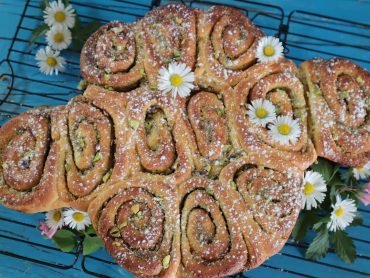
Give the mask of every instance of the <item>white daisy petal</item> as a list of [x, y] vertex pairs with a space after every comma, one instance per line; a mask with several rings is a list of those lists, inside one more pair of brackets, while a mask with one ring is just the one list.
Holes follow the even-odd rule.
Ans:
[[57, 0], [59, 1], [54, 1], [50, 3], [49, 4], [45, 9], [44, 12], [44, 19], [45, 23], [49, 26], [58, 26], [68, 28], [73, 28], [75, 24], [75, 12], [71, 5], [65, 6], [61, 0]]
[[56, 230], [55, 231], [61, 228], [62, 228], [64, 221], [64, 213], [62, 209], [55, 209], [57, 210], [52, 210], [46, 213], [46, 217], [45, 215], [46, 221], [45, 220], [46, 224], [50, 229]]
[[67, 224], [70, 228], [75, 229], [80, 231], [83, 230], [91, 224], [91, 221], [87, 213], [82, 211], [77, 210], [70, 208], [71, 209], [67, 209], [64, 213], [64, 222], [66, 226]]
[[353, 220], [354, 217], [357, 210], [357, 208], [354, 200], [348, 198], [344, 200], [343, 201], [339, 195], [337, 195], [336, 198], [336, 203], [332, 206], [333, 210], [331, 214], [329, 224], [328, 222], [327, 226], [330, 231], [343, 230], [348, 226], [350, 225]]
[[52, 50], [49, 46], [44, 49], [39, 49], [35, 57], [37, 61], [37, 64], [40, 69], [41, 72], [47, 75], [58, 74], [58, 72], [64, 69], [65, 60], [64, 58], [59, 56], [59, 51], [56, 51]]
[[312, 171], [307, 171], [303, 179], [302, 186], [302, 208], [306, 208], [307, 210], [311, 210], [311, 207], [316, 208], [318, 204], [322, 203], [323, 199], [324, 201], [325, 196], [324, 192], [328, 191], [327, 190], [326, 183], [323, 177], [320, 173]]
[[174, 98], [178, 95], [181, 97], [186, 97], [190, 94], [191, 90], [195, 87], [193, 83], [195, 79], [194, 73], [191, 70], [186, 64], [180, 64], [173, 62], [168, 65], [168, 68], [162, 67], [159, 71], [158, 78], [157, 78], [159, 90], [166, 93], [171, 92], [171, 94]]
[[256, 99], [258, 100], [254, 100], [248, 105], [248, 109], [247, 114], [249, 118], [252, 123], [257, 125], [264, 126], [269, 123], [275, 120], [276, 117], [275, 108], [271, 101], [262, 99]]
[[297, 141], [301, 134], [301, 128], [298, 120], [296, 119], [292, 119], [291, 117], [287, 116], [278, 116], [269, 126], [269, 131], [270, 135], [274, 141], [278, 142], [281, 144], [290, 144], [294, 145]]
[[283, 53], [284, 47], [283, 47], [281, 42], [276, 38], [271, 36], [267, 36], [260, 39], [257, 46], [256, 55], [258, 62], [263, 63], [272, 62], [276, 61], [281, 57], [283, 57]]
[[360, 179], [366, 180], [369, 176], [370, 178], [370, 161], [368, 161], [365, 165], [358, 167], [354, 167], [353, 169], [353, 173], [354, 177], [358, 180], [362, 180]]
[[65, 27], [59, 25], [51, 28], [46, 34], [46, 39], [48, 43], [51, 47], [52, 48], [56, 50], [62, 50], [68, 48], [68, 47], [71, 43], [72, 39], [71, 32]]

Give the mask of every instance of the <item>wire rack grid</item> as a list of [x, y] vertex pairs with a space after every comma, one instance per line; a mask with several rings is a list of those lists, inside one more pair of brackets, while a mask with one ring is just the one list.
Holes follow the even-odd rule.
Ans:
[[[286, 56], [298, 63], [304, 60], [319, 56], [324, 58], [339, 56], [351, 59], [368, 69], [370, 68], [369, 52], [370, 48], [370, 25], [358, 22], [297, 10], [287, 15], [281, 7], [260, 2], [237, 0], [227, 1], [227, 5], [239, 8], [258, 26], [266, 33], [280, 38], [286, 48]], [[76, 87], [81, 78], [79, 71], [79, 53], [71, 51], [62, 52], [68, 63], [67, 70], [56, 77], [46, 77], [40, 74], [34, 60], [36, 51], [47, 44], [41, 38], [31, 48], [28, 43], [33, 29], [43, 21], [38, 1], [27, 0], [6, 58], [0, 62], [0, 124], [17, 114], [39, 105], [63, 105], [72, 97], [81, 93]], [[106, 277], [131, 276], [115, 264], [111, 257], [103, 250], [91, 255], [82, 257], [80, 245], [73, 253], [63, 253], [41, 237], [35, 227], [42, 216], [39, 214], [26, 216], [0, 207], [0, 255], [45, 266], [57, 273], [58, 270], [82, 270], [87, 276]], [[359, 210], [364, 214], [364, 224], [349, 232], [357, 247], [358, 253], [356, 265], [343, 265], [336, 259], [333, 250], [329, 250], [329, 257], [317, 262], [306, 260], [302, 253], [308, 242], [298, 243], [289, 241], [280, 253], [267, 261], [259, 268], [253, 271], [239, 274], [234, 277], [264, 277], [270, 275], [274, 277], [314, 277], [311, 267], [320, 273], [329, 273], [334, 276], [343, 275], [358, 276], [369, 275], [370, 242], [367, 236], [370, 230], [370, 211], [363, 207]], [[102, 2], [97, 0], [81, 1], [69, 1], [79, 13], [82, 22], [98, 20], [104, 23], [113, 20], [132, 22], [140, 18], [154, 7], [167, 3], [167, 1], [153, 0], [136, 1], [132, 0], [110, 0]], [[207, 8], [213, 5], [224, 4], [222, 0], [211, 1], [180, 1], [191, 7]]]

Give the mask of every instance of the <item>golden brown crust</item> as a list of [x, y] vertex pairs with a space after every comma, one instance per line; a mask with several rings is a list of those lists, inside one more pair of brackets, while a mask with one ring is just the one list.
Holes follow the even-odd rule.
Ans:
[[179, 196], [181, 219], [181, 266], [184, 272], [182, 276], [201, 277], [218, 277], [230, 275], [238, 272], [242, 270], [247, 261], [248, 253], [244, 243], [241, 231], [241, 224], [238, 220], [239, 208], [234, 205], [234, 200], [220, 183], [202, 178], [191, 178], [179, 186]]
[[[248, 70], [248, 77], [240, 82], [235, 88], [233, 93], [225, 94], [225, 100], [230, 108], [231, 118], [231, 125], [234, 130], [233, 144], [240, 147], [249, 154], [259, 154], [267, 158], [272, 155], [277, 156], [288, 161], [295, 161], [301, 170], [307, 169], [316, 159], [316, 153], [313, 145], [308, 136], [307, 127], [307, 111], [302, 84], [296, 76], [297, 70], [293, 62], [281, 59], [279, 62], [274, 63], [256, 64]], [[301, 132], [299, 138], [295, 144], [284, 145], [277, 142], [272, 139], [268, 132], [268, 127], [263, 127], [256, 125], [251, 122], [247, 113], [247, 105], [252, 101], [257, 99], [269, 99], [278, 109], [279, 115], [288, 116], [299, 120]]]
[[144, 68], [143, 61], [144, 55], [141, 26], [140, 23], [132, 24], [127, 24], [117, 21], [113, 21], [99, 28], [86, 42], [81, 52], [80, 63], [81, 73], [84, 78], [90, 83], [122, 90], [127, 90], [137, 84], [144, 77]]
[[301, 204], [301, 178], [303, 174], [293, 163], [289, 163], [277, 157], [267, 161], [262, 157], [258, 155], [244, 156], [231, 162], [222, 171], [219, 178], [223, 186], [229, 193], [234, 201], [235, 206], [238, 207], [239, 218], [238, 220], [241, 225], [244, 240], [248, 250], [248, 260], [245, 265], [245, 269], [251, 269], [256, 267], [280, 250], [288, 239], [299, 213]]
[[55, 144], [51, 139], [50, 122], [53, 117], [54, 111], [61, 109], [56, 107], [53, 111], [46, 108], [40, 108], [29, 111], [10, 120], [1, 127], [0, 138], [0, 163], [1, 167], [0, 188], [0, 198], [3, 204], [12, 209], [28, 213], [33, 213], [50, 210], [61, 207], [65, 204], [58, 199], [57, 184], [57, 178], [60, 171], [58, 164]]
[[212, 86], [217, 88], [236, 85], [239, 81], [247, 76], [247, 69], [256, 62], [256, 50], [259, 39], [265, 34], [258, 28], [241, 12], [233, 8], [225, 6], [215, 6], [206, 11], [197, 10], [197, 25], [198, 47], [197, 67], [195, 72], [196, 78], [196, 82], [202, 87]]
[[58, 191], [61, 199], [72, 207], [83, 210], [87, 210], [88, 204], [104, 186], [104, 182], [109, 179], [115, 165], [113, 164], [115, 135], [112, 121], [108, 113], [101, 109], [92, 105], [86, 98], [79, 96], [71, 100], [64, 111], [59, 112], [55, 128], [58, 140], [56, 142], [60, 154], [57, 159], [62, 161], [63, 167], [60, 171], [58, 182]]
[[195, 64], [196, 54], [196, 19], [194, 10], [183, 5], [174, 3], [154, 9], [147, 13], [142, 22], [145, 40], [145, 60], [144, 58], [145, 71], [151, 88], [157, 89], [157, 79], [158, 73], [161, 67], [166, 66], [172, 61], [185, 64], [189, 67], [193, 69]]
[[103, 240], [108, 251], [118, 263], [129, 271], [141, 277], [155, 276], [160, 277], [175, 277], [180, 259], [180, 250], [179, 241], [180, 235], [178, 222], [179, 220], [177, 196], [174, 188], [163, 182], [161, 178], [155, 177], [141, 176], [118, 183], [109, 185], [90, 205], [88, 211], [99, 236]]
[[310, 114], [309, 130], [314, 142], [318, 155], [346, 166], [356, 167], [365, 165], [370, 159], [370, 116], [368, 102], [370, 94], [370, 74], [364, 69], [352, 62], [341, 58], [335, 58], [327, 60], [313, 60], [304, 62], [300, 66], [300, 73], [302, 81], [305, 85]]
[[164, 177], [167, 182], [174, 184], [178, 184], [190, 177], [193, 166], [189, 144], [189, 132], [183, 115], [181, 98], [173, 98], [168, 94], [157, 92], [153, 92], [144, 86], [134, 94], [130, 95], [127, 110], [127, 115], [132, 131], [132, 136], [136, 149], [136, 158], [130, 162], [142, 171], [141, 172]]

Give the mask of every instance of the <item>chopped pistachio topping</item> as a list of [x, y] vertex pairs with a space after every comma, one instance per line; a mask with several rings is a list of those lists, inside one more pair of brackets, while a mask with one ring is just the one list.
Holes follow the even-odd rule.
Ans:
[[120, 231], [117, 227], [113, 227], [110, 231], [110, 235], [113, 237], [120, 237]]
[[133, 120], [129, 120], [129, 123], [131, 127], [135, 130], [137, 130], [139, 126], [140, 122], [137, 120], [131, 119]]
[[349, 97], [349, 93], [346, 91], [341, 92], [339, 94], [339, 98], [342, 99], [347, 99]]
[[220, 108], [217, 108], [216, 111], [218, 115], [223, 116], [224, 116], [224, 110]]
[[359, 76], [356, 78], [356, 81], [361, 85], [363, 85], [365, 83], [363, 79]]
[[235, 190], [236, 188], [236, 183], [233, 181], [231, 181], [231, 188]]
[[70, 170], [70, 165], [67, 161], [65, 164], [65, 170], [68, 171]]
[[131, 207], [131, 211], [135, 214], [137, 214], [140, 210], [140, 205], [139, 204], [135, 204]]
[[219, 59], [220, 55], [221, 54], [217, 51], [215, 54], [215, 58], [218, 59]]
[[77, 89], [82, 91], [83, 90], [87, 87], [87, 81], [85, 79], [81, 79], [78, 84], [77, 87]]
[[110, 169], [103, 177], [103, 182], [106, 183], [110, 178], [112, 174], [112, 169]]
[[321, 89], [317, 86], [315, 86], [313, 92], [313, 93], [317, 95], [321, 95]]
[[209, 195], [213, 195], [214, 193], [214, 192], [213, 188], [209, 187], [208, 188], [207, 186], [206, 191]]
[[181, 51], [177, 50], [176, 49], [173, 53], [174, 57], [178, 58], [181, 57]]
[[101, 153], [98, 151], [95, 155], [93, 159], [94, 164], [95, 163], [101, 160]]
[[171, 257], [172, 256], [168, 255], [164, 257], [162, 261], [162, 265], [164, 269], [167, 269], [169, 267], [170, 259], [171, 261]]
[[217, 98], [221, 100], [222, 99], [222, 95], [221, 94], [217, 94]]
[[211, 166], [212, 165], [208, 164], [205, 169], [208, 173], [209, 172], [211, 171]]
[[128, 224], [127, 220], [123, 222], [119, 225], [119, 229], [122, 229], [128, 225]]

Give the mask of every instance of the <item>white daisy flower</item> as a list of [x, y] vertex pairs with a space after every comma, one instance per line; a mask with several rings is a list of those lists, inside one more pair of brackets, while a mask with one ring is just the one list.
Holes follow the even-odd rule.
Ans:
[[370, 177], [370, 161], [368, 161], [365, 165], [358, 167], [354, 167], [353, 170], [353, 174], [354, 176], [357, 180], [364, 179], [364, 180]]
[[49, 4], [45, 9], [44, 12], [44, 19], [45, 23], [49, 26], [59, 26], [69, 28], [73, 28], [75, 24], [75, 11], [72, 7], [71, 5], [65, 6], [61, 0], [57, 0], [59, 1], [54, 1], [50, 3]]
[[336, 201], [335, 205], [332, 205], [333, 209], [333, 210], [330, 217], [330, 222], [327, 224], [330, 231], [343, 230], [348, 226], [350, 225], [353, 220], [354, 217], [357, 210], [356, 205], [354, 200], [350, 199], [348, 199], [342, 200], [340, 196], [338, 194], [336, 197]]
[[263, 63], [271, 62], [276, 61], [281, 57], [283, 56], [283, 52], [284, 48], [282, 44], [279, 40], [280, 39], [271, 36], [267, 36], [260, 39], [257, 46], [256, 55], [258, 62]]
[[167, 93], [171, 92], [173, 97], [176, 97], [177, 93], [181, 97], [185, 97], [189, 95], [192, 89], [195, 87], [193, 83], [195, 79], [194, 73], [191, 70], [187, 65], [180, 63], [173, 62], [169, 64], [168, 68], [162, 67], [159, 72], [158, 79], [158, 84], [159, 90]]
[[306, 207], [307, 210], [311, 210], [311, 207], [316, 208], [318, 204], [322, 203], [325, 198], [325, 193], [323, 193], [327, 191], [326, 183], [322, 175], [319, 173], [312, 171], [307, 171], [305, 174], [303, 181], [302, 196], [302, 208]]
[[64, 69], [65, 60], [64, 58], [59, 56], [60, 51], [54, 51], [48, 46], [44, 49], [39, 49], [36, 55], [37, 64], [40, 69], [41, 72], [47, 75], [58, 74], [58, 72]]
[[64, 213], [62, 209], [57, 209], [47, 212], [45, 217], [46, 219], [46, 225], [51, 229], [55, 231], [61, 228], [62, 228], [64, 221]]
[[72, 39], [71, 32], [65, 27], [58, 25], [59, 26], [54, 26], [46, 32], [46, 40], [48, 44], [49, 45], [50, 45], [52, 49], [58, 50], [62, 50], [68, 48], [68, 47], [71, 43]]
[[70, 227], [70, 228], [79, 230], [83, 230], [91, 224], [91, 221], [87, 213], [82, 211], [77, 210], [70, 208], [71, 209], [67, 209], [64, 213], [64, 223]]
[[270, 128], [269, 133], [273, 140], [278, 142], [282, 144], [290, 144], [288, 143], [294, 144], [296, 143], [301, 134], [301, 130], [299, 122], [297, 119], [292, 119], [291, 117], [287, 116], [278, 116], [272, 123], [269, 127]]
[[247, 114], [250, 118], [251, 122], [257, 125], [266, 126], [267, 123], [271, 122], [276, 119], [275, 107], [271, 101], [262, 99], [252, 100], [251, 104], [248, 104], [248, 109]]

